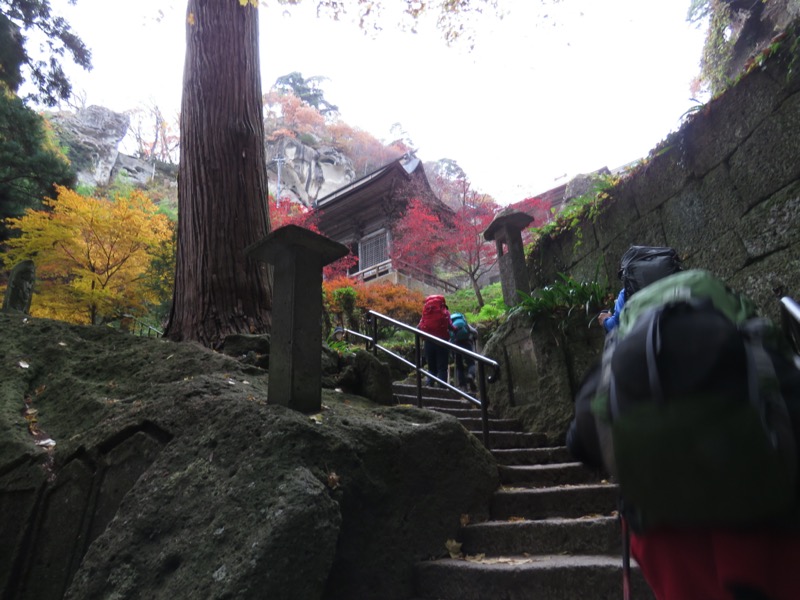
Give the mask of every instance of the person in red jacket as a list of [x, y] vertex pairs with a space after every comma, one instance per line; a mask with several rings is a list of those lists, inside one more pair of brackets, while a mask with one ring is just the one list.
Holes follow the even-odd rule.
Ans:
[[[431, 295], [426, 298], [421, 319], [418, 326], [421, 331], [445, 340], [449, 340], [450, 332], [453, 327], [451, 321], [450, 314], [443, 295]], [[445, 346], [425, 338], [424, 349], [428, 372], [442, 381], [447, 381], [449, 357], [449, 349]], [[426, 383], [430, 386], [435, 387], [436, 381], [429, 376]]]

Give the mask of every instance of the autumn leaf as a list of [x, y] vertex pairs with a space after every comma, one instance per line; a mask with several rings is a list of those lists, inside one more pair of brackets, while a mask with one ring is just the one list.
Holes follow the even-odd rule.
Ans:
[[192, 12], [187, 15], [187, 21], [188, 25], [193, 26], [196, 24], [195, 14]]
[[340, 477], [332, 470], [327, 477], [327, 484], [329, 488], [334, 490], [338, 488], [340, 484]]
[[462, 558], [461, 549], [462, 543], [456, 541], [452, 539], [448, 539], [445, 544], [446, 547], [451, 558]]
[[462, 514], [460, 518], [460, 523], [462, 527], [463, 527], [467, 526], [470, 522], [470, 518], [469, 514]]

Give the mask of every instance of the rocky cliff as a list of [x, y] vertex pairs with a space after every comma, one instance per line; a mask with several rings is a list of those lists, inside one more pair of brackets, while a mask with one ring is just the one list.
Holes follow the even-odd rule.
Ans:
[[[130, 121], [128, 115], [97, 106], [90, 106], [75, 112], [59, 112], [48, 116], [59, 139], [68, 148], [68, 155], [77, 172], [79, 184], [102, 189], [111, 185], [121, 177], [130, 184], [144, 188], [161, 187], [174, 202], [177, 198], [177, 166], [146, 160], [121, 152], [120, 148], [128, 132]], [[270, 193], [277, 197], [279, 184], [281, 198], [295, 201], [310, 207], [314, 201], [353, 181], [355, 177], [352, 161], [339, 151], [312, 138], [301, 140], [287, 136], [281, 136], [266, 143], [266, 152], [268, 159], [268, 183]]]

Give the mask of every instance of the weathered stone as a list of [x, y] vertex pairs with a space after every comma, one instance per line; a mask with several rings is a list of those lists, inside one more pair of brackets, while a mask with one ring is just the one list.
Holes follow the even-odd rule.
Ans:
[[220, 351], [229, 356], [238, 357], [244, 356], [251, 352], [267, 356], [270, 352], [270, 338], [269, 334], [232, 334], [225, 337]]
[[[521, 311], [513, 314], [493, 335], [484, 348], [485, 354], [501, 364], [501, 379], [489, 387], [490, 407], [505, 418], [515, 418], [521, 421], [527, 430], [546, 434], [552, 443], [563, 443], [566, 431], [573, 414], [572, 398], [589, 364], [600, 356], [604, 336], [601, 328], [588, 329], [588, 319], [574, 320], [562, 330], [558, 315], [542, 316], [533, 321]], [[574, 341], [566, 350], [564, 330], [579, 327], [581, 332], [571, 337]]]
[[687, 152], [686, 171], [695, 176], [702, 176], [727, 160], [751, 134], [776, 108], [785, 96], [780, 85], [770, 76], [760, 71], [755, 71], [740, 81], [721, 96], [712, 100], [692, 117], [683, 129]]
[[518, 290], [526, 293], [530, 292], [528, 277], [526, 273], [524, 248], [522, 243], [521, 232], [533, 219], [530, 215], [516, 210], [506, 209], [497, 214], [483, 234], [486, 240], [496, 242], [498, 260], [503, 296], [506, 305], [513, 306], [519, 302]]
[[69, 147], [70, 157], [77, 172], [79, 183], [91, 186], [108, 186], [111, 182], [111, 174], [119, 155], [118, 146], [127, 133], [130, 121], [128, 116], [100, 106], [90, 106], [73, 113], [63, 112], [50, 116], [62, 141]]
[[790, 160], [800, 154], [800, 136], [796, 135], [800, 127], [800, 93], [796, 93], [781, 104], [780, 108], [770, 118], [763, 121], [731, 156], [730, 161], [731, 176], [738, 190], [751, 206], [768, 197], [783, 187], [800, 178], [800, 161]]
[[564, 200], [566, 201], [586, 194], [593, 190], [598, 183], [602, 181], [603, 176], [609, 175], [611, 171], [606, 167], [591, 173], [577, 175], [568, 182], [564, 195]]
[[381, 405], [391, 405], [396, 403], [393, 396], [392, 387], [392, 378], [390, 368], [371, 353], [364, 350], [359, 349], [348, 359], [345, 367], [337, 380], [337, 385], [345, 391], [363, 396]]
[[278, 162], [280, 158], [280, 181], [281, 187], [280, 200], [293, 201], [311, 207], [315, 201], [352, 182], [356, 177], [351, 160], [333, 147], [321, 145], [316, 149], [293, 137], [284, 136], [267, 143], [269, 179], [269, 192], [278, 198]]
[[345, 246], [301, 227], [289, 225], [275, 230], [262, 240], [245, 250], [253, 258], [268, 262], [274, 266], [274, 286], [270, 367], [270, 402], [306, 412], [316, 412], [320, 410], [322, 325], [322, 267], [350, 253]]
[[800, 228], [798, 228], [798, 215], [800, 215], [800, 181], [793, 183], [756, 206], [740, 221], [737, 230], [746, 249], [749, 259], [759, 259], [782, 249], [800, 242]]
[[33, 294], [35, 279], [35, 263], [31, 260], [25, 260], [16, 264], [12, 269], [10, 273], [7, 288], [5, 292], [3, 304], [3, 310], [9, 312], [17, 312], [25, 314], [29, 314]]
[[[141, 338], [98, 327], [86, 327], [0, 314], [3, 355], [16, 359], [0, 363], [0, 523], [4, 551], [0, 553], [3, 598], [35, 597], [40, 600], [103, 598], [232, 598], [405, 600], [413, 595], [413, 566], [421, 559], [445, 552], [444, 541], [455, 537], [464, 513], [476, 523], [488, 517], [489, 498], [498, 485], [497, 467], [490, 453], [452, 417], [407, 407], [380, 407], [359, 396], [323, 390], [325, 408], [313, 420], [296, 411], [266, 404], [267, 377], [228, 357], [193, 344]], [[24, 395], [29, 395], [39, 412], [39, 424], [57, 443], [49, 452], [35, 446], [20, 412]], [[21, 369], [15, 361], [24, 358], [29, 368]]]

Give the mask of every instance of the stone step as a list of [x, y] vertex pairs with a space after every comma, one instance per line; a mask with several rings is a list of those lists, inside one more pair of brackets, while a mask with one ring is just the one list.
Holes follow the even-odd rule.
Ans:
[[503, 487], [493, 494], [490, 504], [490, 515], [493, 520], [506, 520], [511, 518], [542, 519], [554, 517], [577, 518], [593, 515], [608, 515], [616, 510], [618, 502], [618, 489], [616, 485], [608, 484], [594, 484], [531, 489]]
[[[423, 385], [422, 388], [422, 396], [432, 398], [457, 398], [459, 396], [447, 388], [431, 387]], [[412, 397], [416, 399], [417, 395], [417, 390], [416, 385], [403, 384], [399, 383], [393, 383], [392, 388], [395, 395]]]
[[[415, 568], [417, 596], [430, 600], [573, 600], [580, 599], [603, 600], [620, 600], [623, 592], [621, 557], [589, 555], [525, 555], [485, 558], [481, 560], [443, 559], [418, 563]], [[638, 600], [652, 599], [653, 596], [638, 569], [634, 567], [632, 571], [631, 584], [632, 597]]]
[[[477, 406], [470, 403], [462, 398], [448, 398], [423, 396], [423, 407], [436, 410], [442, 409], [453, 410], [471, 410], [474, 405], [476, 414], [480, 414], [480, 410]], [[417, 400], [416, 396], [406, 396], [394, 394], [399, 404], [407, 404], [413, 406], [417, 406]]]
[[557, 447], [525, 448], [521, 449], [505, 448], [493, 449], [492, 453], [499, 465], [527, 465], [561, 463], [571, 463], [573, 459], [566, 446], [559, 446]]
[[470, 405], [469, 407], [458, 407], [454, 408], [444, 407], [439, 407], [435, 409], [437, 412], [441, 412], [455, 417], [460, 420], [465, 419], [476, 419], [480, 420], [483, 416], [479, 407]]
[[[489, 422], [490, 430], [495, 431], [522, 431], [519, 421], [515, 419], [505, 419], [489, 418]], [[455, 415], [465, 428], [472, 431], [482, 431], [482, 420], [479, 411], [471, 411], [469, 416], [463, 416]], [[475, 412], [479, 413], [475, 416], [471, 416]]]
[[614, 556], [621, 556], [622, 549], [621, 530], [617, 517], [611, 516], [601, 516], [577, 519], [553, 518], [540, 520], [504, 521], [490, 521], [462, 527], [457, 538], [462, 544], [462, 552], [471, 555], [482, 553], [493, 556], [520, 554], [602, 554]]
[[[537, 448], [543, 446], [547, 443], [547, 436], [543, 434], [512, 431], [489, 431], [491, 449], [506, 449]], [[470, 432], [482, 440], [483, 437], [483, 431], [479, 429]]]
[[568, 463], [559, 463], [532, 465], [498, 465], [501, 483], [508, 486], [549, 487], [602, 482], [602, 475], [586, 467], [581, 462], [572, 462]]

